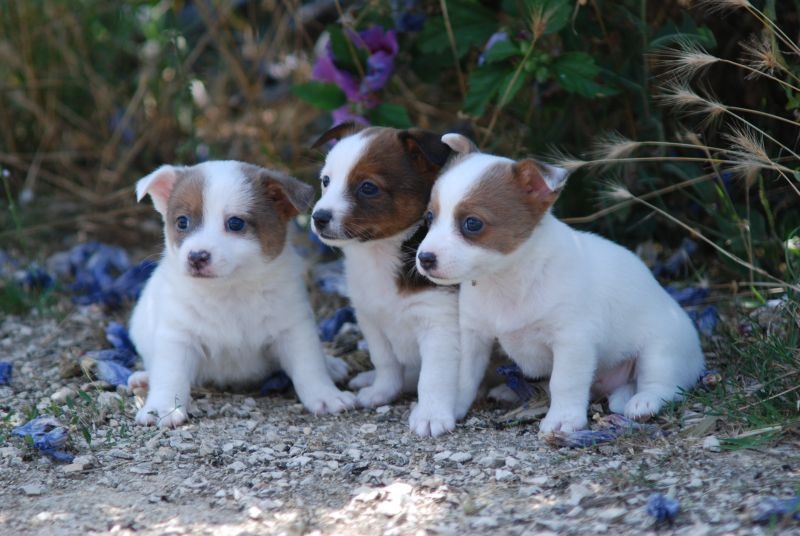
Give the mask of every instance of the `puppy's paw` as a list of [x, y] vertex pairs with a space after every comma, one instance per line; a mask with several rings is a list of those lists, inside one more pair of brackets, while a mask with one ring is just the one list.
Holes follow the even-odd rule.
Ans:
[[358, 391], [357, 397], [357, 402], [360, 407], [369, 408], [385, 405], [391, 402], [399, 393], [401, 387], [390, 388], [373, 384]]
[[619, 387], [610, 394], [608, 396], [608, 402], [609, 410], [614, 413], [620, 414], [624, 413], [627, 404], [635, 393], [635, 386], [632, 384], [626, 384]]
[[138, 371], [134, 372], [129, 376], [127, 384], [129, 389], [134, 392], [143, 390], [146, 391], [149, 386], [149, 375], [147, 371]]
[[327, 370], [334, 383], [338, 383], [346, 379], [349, 374], [349, 367], [346, 362], [339, 358], [330, 356], [326, 356], [325, 359]]
[[586, 428], [588, 422], [585, 411], [581, 413], [561, 412], [557, 412], [549, 411], [540, 424], [539, 435], [546, 435], [555, 432], [562, 432], [567, 433], [572, 432]]
[[443, 411], [442, 409], [418, 404], [412, 411], [409, 418], [409, 425], [412, 431], [422, 437], [435, 437], [454, 430], [455, 428], [455, 416], [453, 412]]
[[146, 426], [155, 425], [161, 428], [174, 428], [186, 422], [188, 418], [188, 413], [185, 408], [163, 408], [159, 410], [152, 406], [145, 405], [137, 412], [136, 419], [137, 424]]
[[632, 396], [625, 406], [624, 415], [629, 418], [635, 419], [649, 417], [658, 413], [664, 403], [663, 395], [644, 391], [646, 392], [640, 392]]
[[501, 384], [491, 389], [486, 398], [500, 402], [512, 404], [516, 404], [520, 403], [520, 397], [509, 387], [505, 384]]
[[358, 390], [371, 386], [374, 382], [375, 378], [375, 370], [370, 370], [357, 374], [348, 384], [349, 389]]
[[335, 388], [326, 389], [314, 394], [311, 398], [303, 403], [310, 412], [315, 415], [333, 414], [354, 408], [356, 404], [356, 398], [354, 394], [348, 391], [341, 391]]

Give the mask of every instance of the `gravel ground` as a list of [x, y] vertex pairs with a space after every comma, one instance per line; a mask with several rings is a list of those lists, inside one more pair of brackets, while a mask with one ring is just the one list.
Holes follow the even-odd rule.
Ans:
[[[272, 396], [196, 391], [196, 407], [189, 425], [163, 432], [134, 426], [135, 396], [94, 383], [74, 365], [84, 351], [106, 347], [102, 331], [109, 318], [100, 308], [67, 306], [58, 320], [36, 314], [0, 319], [0, 358], [15, 363], [12, 384], [0, 387], [0, 454], [0, 534], [166, 533], [373, 534], [653, 534], [800, 534], [798, 522], [784, 521], [773, 527], [755, 524], [759, 504], [767, 497], [792, 497], [800, 484], [800, 454], [795, 445], [784, 444], [755, 450], [718, 451], [701, 408], [690, 408], [683, 418], [662, 418], [657, 422], [671, 432], [664, 437], [624, 437], [611, 444], [579, 450], [553, 447], [538, 439], [536, 422], [501, 426], [496, 423], [510, 408], [483, 402], [450, 436], [433, 439], [418, 439], [406, 428], [411, 401], [319, 419], [307, 414], [291, 394]], [[54, 463], [8, 432], [25, 421], [34, 406], [41, 412], [62, 413], [60, 420], [71, 425], [69, 450], [77, 456], [72, 464]], [[672, 525], [657, 525], [646, 509], [647, 498], [655, 490], [679, 500], [681, 510]]]

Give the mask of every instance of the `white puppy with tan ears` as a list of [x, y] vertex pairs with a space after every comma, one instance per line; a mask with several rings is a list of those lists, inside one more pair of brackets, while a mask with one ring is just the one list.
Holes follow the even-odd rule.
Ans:
[[176, 426], [187, 420], [191, 385], [212, 384], [221, 387], [255, 384], [281, 368], [289, 376], [302, 403], [313, 414], [335, 413], [355, 406], [354, 395], [336, 388], [329, 373], [330, 367], [338, 377], [346, 374], [346, 364], [337, 360], [326, 363], [306, 291], [300, 259], [286, 239], [291, 218], [310, 204], [314, 188], [278, 172], [235, 161], [214, 161], [187, 167], [165, 165], [136, 183], [138, 200], [149, 194], [164, 220], [165, 249], [163, 258], [146, 285], [129, 321], [131, 338], [143, 360], [146, 371], [133, 374], [128, 383], [133, 388], [149, 387], [146, 402], [135, 418], [142, 425]]
[[402, 130], [374, 127], [356, 132], [352, 124], [338, 126], [323, 134], [315, 146], [334, 139], [340, 140], [328, 154], [321, 171], [323, 194], [313, 209], [314, 231], [324, 243], [343, 250], [348, 291], [375, 370], [355, 376], [350, 388], [358, 388], [357, 401], [362, 407], [375, 407], [389, 403], [404, 390], [417, 390], [419, 401], [408, 418], [411, 429], [421, 436], [435, 436], [454, 429], [456, 393], [458, 386], [459, 349], [457, 293], [456, 288], [436, 286], [415, 271], [416, 246], [426, 233], [422, 220], [434, 181], [451, 152], [436, 134], [418, 129]]
[[551, 406], [540, 426], [540, 433], [575, 431], [586, 427], [589, 396], [608, 396], [610, 409], [632, 418], [650, 416], [696, 382], [705, 364], [697, 333], [691, 319], [655, 280], [648, 269], [633, 253], [599, 236], [573, 230], [549, 212], [566, 180], [566, 171], [528, 159], [517, 162], [506, 158], [479, 153], [471, 141], [457, 134], [447, 134], [441, 139], [459, 154], [445, 169], [435, 184], [426, 218], [430, 227], [418, 250], [417, 263], [420, 272], [440, 284], [461, 283], [459, 299], [462, 352], [459, 417], [468, 411], [485, 370], [494, 338], [529, 378], [550, 377]]

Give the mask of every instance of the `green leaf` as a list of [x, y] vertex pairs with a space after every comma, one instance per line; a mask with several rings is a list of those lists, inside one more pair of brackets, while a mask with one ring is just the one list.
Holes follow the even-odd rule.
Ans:
[[553, 70], [557, 81], [566, 91], [588, 97], [596, 97], [613, 95], [619, 92], [614, 88], [602, 85], [593, 80], [599, 73], [599, 69], [594, 60], [589, 54], [582, 52], [569, 52], [558, 57], [553, 64]]
[[[475, 0], [447, 0], [447, 6], [450, 23], [453, 33], [458, 57], [463, 58], [473, 46], [483, 45], [493, 33], [497, 31], [498, 24], [495, 14]], [[421, 52], [426, 54], [439, 52], [443, 50], [450, 50], [451, 46], [444, 20], [444, 15], [428, 20], [420, 35], [418, 47]]]
[[516, 44], [509, 40], [503, 40], [495, 43], [485, 54], [485, 59], [487, 63], [496, 63], [512, 57], [518, 57], [522, 55], [522, 53]]
[[[514, 79], [516, 72], [510, 72], [501, 83], [498, 89], [498, 104], [504, 106], [512, 100], [526, 81], [529, 75], [524, 72], [520, 72]], [[507, 89], [510, 85], [511, 89]]]
[[541, 35], [545, 35], [556, 33], [565, 27], [569, 21], [574, 7], [574, 2], [571, 0], [527, 0], [525, 3], [530, 17], [536, 22], [543, 26]]
[[350, 41], [340, 26], [336, 25], [331, 25], [327, 29], [330, 39], [331, 48], [336, 66], [346, 70], [353, 74], [357, 74], [359, 71], [357, 64], [364, 68], [368, 54], [366, 50], [358, 47]]
[[340, 107], [345, 104], [347, 100], [345, 94], [339, 87], [334, 84], [313, 81], [294, 86], [291, 90], [293, 94], [305, 101], [315, 106], [324, 110], [330, 111]]
[[469, 77], [469, 85], [467, 95], [464, 104], [464, 113], [478, 117], [482, 116], [487, 106], [492, 99], [499, 91], [502, 83], [509, 76], [509, 68], [497, 65], [487, 65], [474, 70]]
[[382, 103], [371, 110], [368, 114], [368, 119], [373, 125], [380, 126], [386, 126], [398, 128], [411, 128], [412, 122], [405, 108], [401, 105], [393, 103]]

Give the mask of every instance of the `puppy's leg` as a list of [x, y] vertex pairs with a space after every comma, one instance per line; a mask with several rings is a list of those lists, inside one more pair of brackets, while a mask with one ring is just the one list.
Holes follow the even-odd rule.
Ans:
[[136, 414], [136, 423], [143, 425], [151, 425], [155, 424], [161, 427], [175, 427], [187, 421], [189, 406], [191, 402], [190, 392], [198, 357], [195, 351], [185, 343], [161, 341], [155, 347], [156, 355], [149, 360], [150, 368], [147, 372], [149, 379], [149, 389], [145, 404]]
[[127, 384], [129, 389], [133, 391], [138, 390], [147, 390], [149, 386], [149, 375], [147, 371], [138, 371], [133, 373], [129, 376]]
[[456, 399], [456, 418], [461, 419], [465, 416], [476, 397], [480, 384], [484, 376], [490, 357], [493, 338], [489, 337], [477, 330], [466, 326], [462, 326], [460, 335], [461, 351], [461, 359], [459, 365], [459, 376], [458, 391]]
[[352, 378], [348, 384], [348, 387], [355, 390], [364, 388], [370, 386], [374, 383], [375, 379], [375, 370], [364, 371], [358, 374], [353, 378]]
[[273, 345], [272, 350], [279, 360], [281, 367], [292, 380], [294, 388], [301, 402], [312, 414], [319, 415], [330, 413], [337, 413], [354, 407], [355, 403], [354, 395], [346, 391], [340, 391], [334, 384], [329, 374], [322, 348], [311, 320], [307, 322], [299, 322], [291, 329], [283, 333]]
[[570, 432], [585, 428], [587, 424], [587, 414], [590, 391], [596, 367], [595, 349], [592, 345], [570, 341], [560, 341], [553, 346], [553, 367], [550, 383], [551, 404], [547, 414], [540, 424], [540, 434], [544, 435], [555, 431]]
[[459, 363], [460, 359], [458, 326], [454, 318], [453, 325], [432, 328], [421, 334], [420, 341], [421, 367], [418, 384], [418, 403], [411, 413], [409, 423], [412, 430], [420, 436], [437, 436], [455, 429], [455, 408], [459, 379]]
[[628, 383], [619, 387], [608, 395], [608, 404], [610, 412], [621, 414], [625, 412], [625, 408], [630, 399], [634, 396], [636, 389], [634, 383]]
[[688, 363], [680, 359], [675, 359], [675, 348], [664, 348], [660, 346], [652, 345], [642, 352], [637, 363], [636, 384], [636, 392], [624, 406], [624, 414], [630, 418], [648, 417], [656, 414], [661, 409], [665, 402], [680, 398], [679, 387], [690, 387], [699, 375], [702, 368], [702, 358], [695, 363]]
[[374, 365], [374, 380], [371, 385], [363, 388], [357, 393], [357, 403], [363, 407], [375, 407], [387, 404], [397, 397], [403, 387], [403, 373], [402, 366], [395, 357], [388, 340], [374, 323], [369, 319], [359, 317], [359, 324], [369, 347], [370, 358]]
[[347, 378], [349, 374], [349, 365], [343, 360], [336, 357], [326, 355], [325, 358], [326, 365], [329, 375], [335, 383], [339, 383]]

